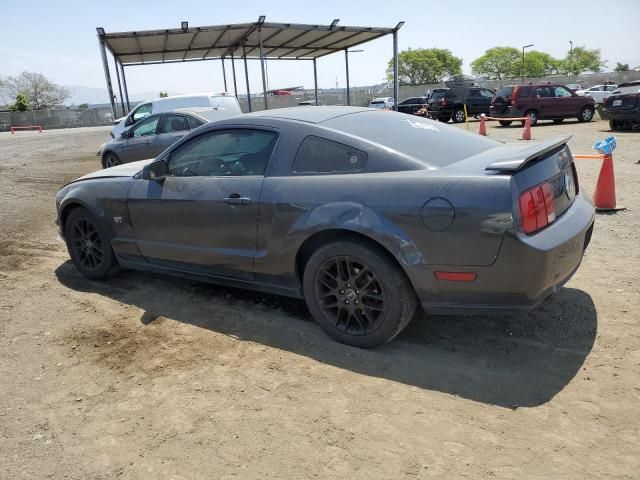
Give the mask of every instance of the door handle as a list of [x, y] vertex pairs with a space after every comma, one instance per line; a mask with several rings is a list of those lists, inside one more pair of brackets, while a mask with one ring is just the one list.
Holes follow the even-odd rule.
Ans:
[[247, 205], [251, 204], [251, 198], [247, 197], [243, 197], [236, 193], [224, 198], [225, 202], [231, 205]]

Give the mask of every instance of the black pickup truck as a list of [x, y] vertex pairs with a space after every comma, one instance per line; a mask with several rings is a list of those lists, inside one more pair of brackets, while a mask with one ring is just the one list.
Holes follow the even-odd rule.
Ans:
[[486, 87], [468, 87], [442, 88], [434, 89], [429, 99], [428, 106], [428, 115], [432, 118], [437, 119], [443, 122], [447, 122], [452, 119], [454, 123], [460, 123], [465, 121], [464, 107], [465, 103], [467, 107], [467, 114], [470, 116], [478, 115], [482, 113], [489, 114], [490, 101], [495, 93]]

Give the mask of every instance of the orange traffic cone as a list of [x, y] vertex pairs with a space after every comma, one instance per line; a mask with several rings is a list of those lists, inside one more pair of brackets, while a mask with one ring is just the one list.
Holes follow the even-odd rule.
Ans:
[[616, 203], [615, 181], [612, 154], [605, 154], [602, 166], [599, 175], [593, 198], [597, 211], [602, 212], [623, 210], [626, 208]]
[[530, 117], [527, 115], [524, 126], [523, 130], [522, 139], [525, 140], [531, 140], [531, 128]]
[[487, 135], [486, 128], [486, 116], [485, 114], [481, 114], [479, 132], [477, 132], [481, 135], [485, 136]]

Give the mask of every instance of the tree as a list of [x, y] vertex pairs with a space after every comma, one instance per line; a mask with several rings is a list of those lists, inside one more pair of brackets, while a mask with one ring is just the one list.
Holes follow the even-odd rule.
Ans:
[[0, 93], [4, 94], [6, 97], [15, 98], [21, 93], [25, 94], [28, 100], [29, 108], [34, 109], [41, 109], [59, 105], [63, 103], [70, 95], [69, 91], [65, 88], [57, 85], [49, 80], [42, 74], [35, 72], [26, 72], [26, 71], [15, 77], [10, 76], [3, 80], [0, 86]]
[[478, 75], [482, 75], [490, 79], [502, 80], [508, 78], [514, 78], [521, 73], [521, 51], [513, 47], [494, 47], [485, 51], [483, 55], [474, 60], [471, 64], [472, 72]]
[[[462, 59], [453, 55], [450, 50], [434, 48], [428, 49], [409, 49], [398, 54], [398, 80], [400, 84], [407, 85], [421, 85], [440, 82], [445, 78], [454, 75], [462, 73]], [[388, 81], [393, 81], [393, 59], [390, 59], [386, 73]]]
[[83, 103], [79, 105], [78, 104], [78, 109], [87, 109], [89, 108], [89, 104], [87, 103]]
[[578, 46], [569, 51], [564, 59], [561, 63], [561, 69], [565, 74], [574, 75], [578, 75], [584, 72], [601, 72], [606, 64], [606, 61], [602, 61], [600, 50], [594, 49], [588, 49], [583, 46]]
[[629, 71], [629, 65], [628, 63], [624, 64], [617, 62], [616, 66], [614, 70], [614, 71], [619, 72], [624, 72]]
[[529, 78], [539, 78], [559, 73], [560, 61], [548, 54], [543, 52], [533, 50], [525, 53], [525, 76]]
[[164, 98], [168, 97], [168, 93], [165, 91], [161, 91], [159, 94], [159, 98]]
[[26, 111], [28, 107], [28, 100], [27, 96], [23, 93], [18, 93], [16, 96], [15, 102], [8, 107], [13, 111]]

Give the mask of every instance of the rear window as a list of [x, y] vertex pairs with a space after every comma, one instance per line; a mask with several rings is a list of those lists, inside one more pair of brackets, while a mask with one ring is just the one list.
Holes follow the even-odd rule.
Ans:
[[505, 86], [500, 88], [496, 94], [497, 97], [511, 97], [513, 92], [514, 87], [512, 86]]
[[348, 133], [385, 146], [427, 165], [442, 167], [446, 166], [499, 145], [496, 141], [480, 135], [474, 135], [457, 128], [424, 118], [393, 113], [368, 111], [360, 113], [340, 116], [324, 121], [322, 125]]
[[430, 97], [430, 100], [438, 100], [445, 97], [447, 90], [434, 90]]
[[303, 142], [299, 150], [295, 160], [293, 169], [295, 173], [354, 173], [361, 172], [367, 164], [367, 153], [346, 145], [342, 144], [326, 139], [314, 136], [307, 136]]

